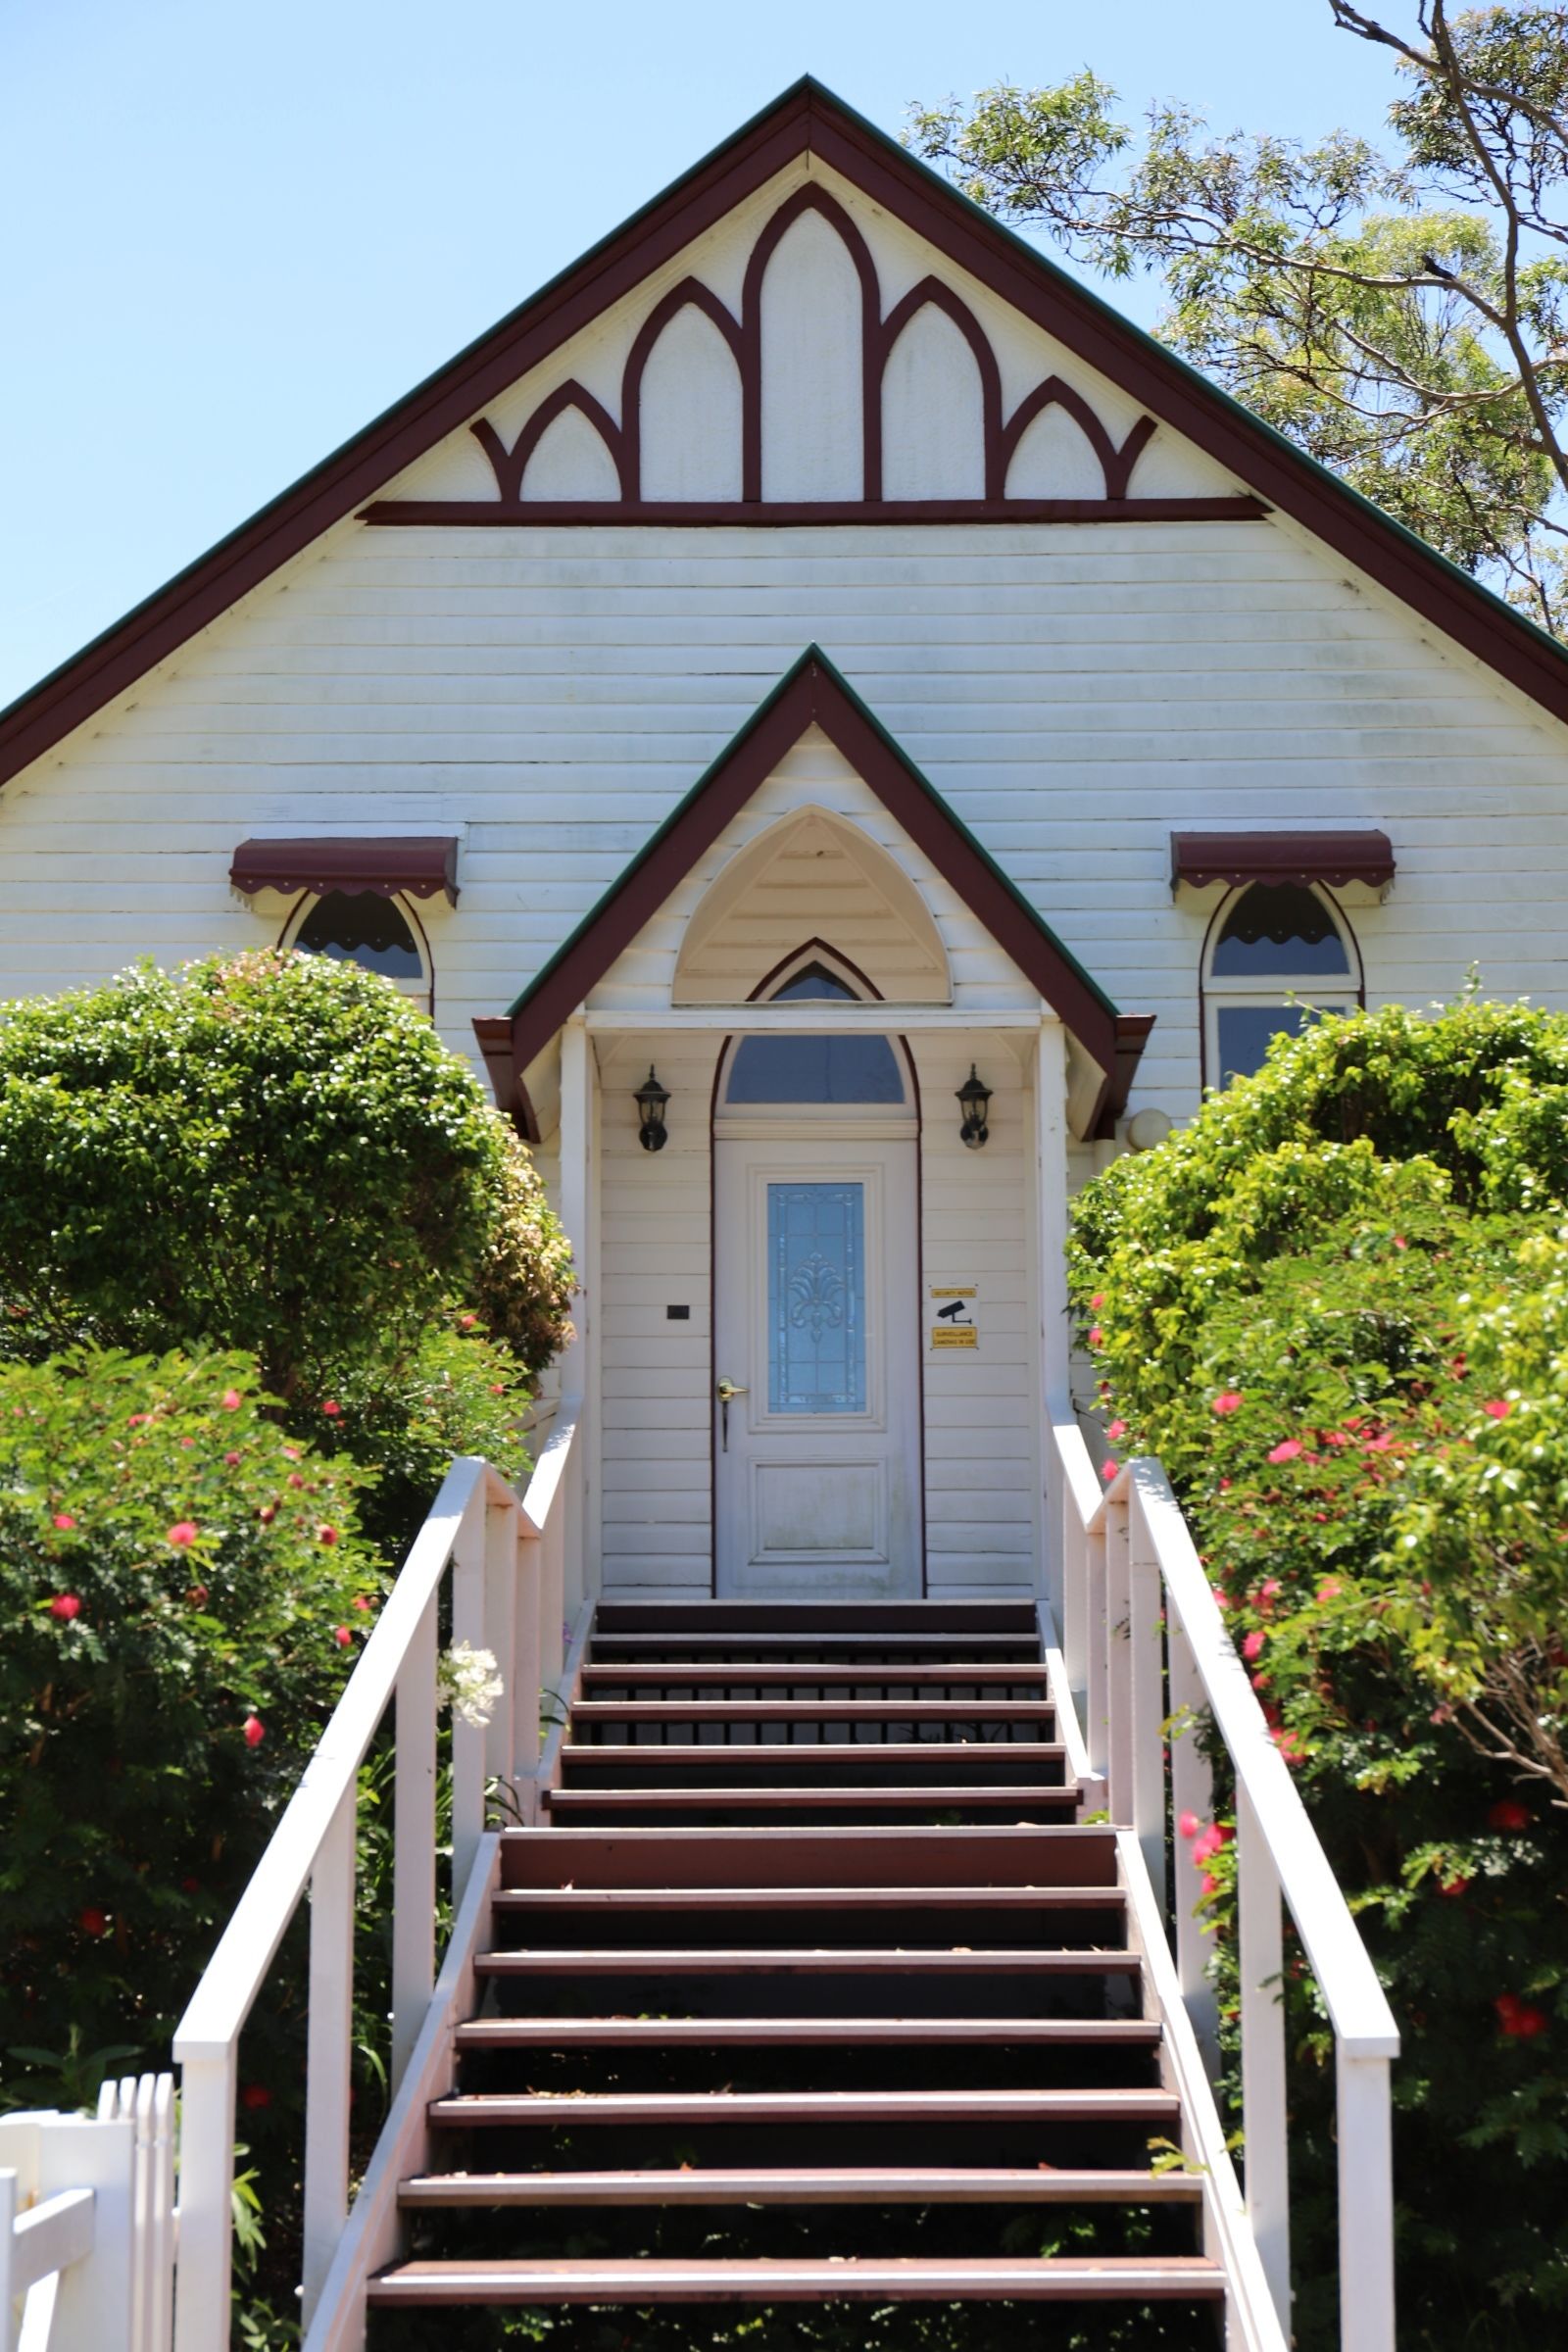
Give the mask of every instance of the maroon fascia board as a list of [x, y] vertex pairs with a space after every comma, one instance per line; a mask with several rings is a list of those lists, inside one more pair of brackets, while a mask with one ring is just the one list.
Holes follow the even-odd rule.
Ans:
[[519, 1071], [543, 1049], [812, 723], [822, 730], [1108, 1076], [1102, 1106], [1124, 1091], [1152, 1021], [1118, 1015], [1005, 884], [937, 796], [919, 781], [820, 657], [805, 659], [640, 859], [519, 1003], [512, 1017], [512, 1062]]
[[906, 222], [958, 265], [1152, 409], [1156, 415], [1555, 716], [1568, 720], [1568, 659], [1553, 641], [1245, 410], [809, 79], [804, 79], [582, 259], [0, 715], [0, 784], [40, 756], [326, 530], [377, 495], [388, 480], [660, 268], [803, 152], [814, 154]]
[[499, 1109], [510, 1117], [524, 1141], [536, 1146], [542, 1140], [537, 1115], [514, 1058], [510, 1016], [474, 1016], [472, 1026]]
[[1180, 831], [1171, 834], [1171, 881], [1200, 887], [1219, 879], [1237, 886], [1251, 882], [1343, 885], [1353, 880], [1380, 888], [1394, 880], [1396, 865], [1392, 842], [1380, 828], [1348, 830]]
[[247, 840], [234, 852], [229, 877], [232, 888], [246, 895], [268, 889], [284, 893], [406, 895], [426, 900], [442, 893], [456, 905], [458, 837], [410, 836], [406, 837], [306, 837]]

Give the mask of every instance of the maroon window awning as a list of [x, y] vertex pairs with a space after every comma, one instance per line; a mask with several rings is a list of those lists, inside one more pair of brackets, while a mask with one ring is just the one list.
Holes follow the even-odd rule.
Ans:
[[268, 888], [284, 893], [406, 895], [426, 900], [443, 892], [453, 905], [458, 900], [457, 870], [458, 837], [409, 836], [405, 837], [325, 837], [246, 840], [234, 853], [229, 878], [233, 887], [246, 896]]
[[1236, 886], [1255, 882], [1343, 885], [1355, 879], [1380, 888], [1393, 880], [1396, 868], [1390, 837], [1380, 829], [1223, 832], [1183, 831], [1171, 834], [1172, 887], [1182, 882], [1200, 887], [1220, 879]]

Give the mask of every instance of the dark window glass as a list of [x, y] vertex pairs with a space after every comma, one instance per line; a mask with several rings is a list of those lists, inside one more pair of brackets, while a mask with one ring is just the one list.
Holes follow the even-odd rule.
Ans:
[[731, 1103], [903, 1103], [906, 1096], [897, 1059], [887, 1038], [872, 1036], [830, 1037], [818, 1035], [752, 1037], [743, 1040], [733, 1058], [725, 1099]]
[[1282, 1034], [1298, 1036], [1309, 1021], [1324, 1014], [1343, 1014], [1349, 1008], [1344, 1004], [1315, 1005], [1288, 1004], [1277, 1006], [1222, 1005], [1218, 1007], [1216, 1025], [1220, 1067], [1216, 1081], [1222, 1085], [1234, 1077], [1251, 1074], [1261, 1067], [1273, 1037]]
[[1301, 978], [1321, 976], [1348, 976], [1349, 966], [1345, 946], [1323, 902], [1302, 885], [1255, 885], [1246, 890], [1225, 920], [1213, 955], [1211, 972], [1214, 978]]
[[853, 991], [845, 982], [820, 963], [814, 962], [804, 967], [774, 993], [773, 1002], [828, 999], [853, 1002], [857, 1000]]
[[318, 898], [292, 942], [298, 950], [355, 963], [393, 979], [420, 979], [423, 975], [422, 959], [407, 920], [393, 902], [373, 892], [354, 893], [334, 892]]

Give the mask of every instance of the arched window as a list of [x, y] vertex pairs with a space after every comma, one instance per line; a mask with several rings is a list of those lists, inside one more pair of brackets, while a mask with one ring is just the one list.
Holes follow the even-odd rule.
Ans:
[[371, 891], [335, 891], [304, 898], [293, 913], [281, 944], [302, 952], [353, 962], [390, 979], [428, 1009], [432, 1008], [433, 978], [428, 952], [417, 917], [403, 900]]
[[1348, 924], [1326, 892], [1300, 883], [1256, 883], [1232, 893], [1219, 909], [1211, 929], [1202, 981], [1204, 1083], [1219, 1086], [1259, 1069], [1275, 1035], [1297, 1035], [1315, 1015], [1348, 1012], [1362, 1001], [1359, 956]]
[[[886, 1035], [861, 1033], [805, 1033], [742, 1036], [730, 1051], [719, 1094], [720, 1112], [814, 1107], [825, 1112], [909, 1108], [909, 1093], [903, 1058]], [[812, 957], [795, 966], [767, 995], [772, 1004], [809, 1001], [854, 1004], [867, 1001], [824, 958]]]

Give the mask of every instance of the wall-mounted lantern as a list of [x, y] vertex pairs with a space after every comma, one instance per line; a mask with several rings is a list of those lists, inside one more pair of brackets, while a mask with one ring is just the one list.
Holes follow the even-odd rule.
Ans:
[[662, 1150], [666, 1142], [665, 1107], [669, 1100], [669, 1092], [659, 1083], [655, 1069], [651, 1063], [647, 1081], [636, 1090], [635, 1097], [640, 1116], [639, 1140], [644, 1150], [653, 1152]]
[[956, 1098], [964, 1114], [959, 1139], [970, 1150], [978, 1149], [987, 1143], [989, 1132], [987, 1113], [992, 1092], [978, 1078], [976, 1065], [972, 1062], [969, 1077], [958, 1091]]

